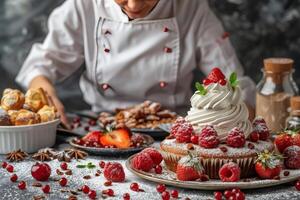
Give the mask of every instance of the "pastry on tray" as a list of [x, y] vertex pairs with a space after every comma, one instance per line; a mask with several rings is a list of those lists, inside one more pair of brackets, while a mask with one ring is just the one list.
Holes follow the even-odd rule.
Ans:
[[43, 106], [48, 105], [48, 100], [44, 90], [41, 88], [37, 88], [39, 89], [30, 89], [26, 92], [25, 97], [25, 101], [24, 108], [30, 110], [34, 112], [38, 112]]
[[104, 127], [109, 124], [116, 127], [125, 125], [129, 128], [153, 129], [157, 128], [161, 124], [174, 122], [177, 117], [175, 113], [170, 111], [166, 109], [163, 109], [161, 104], [156, 102], [146, 101], [142, 103], [135, 106], [123, 109], [117, 109], [114, 115], [104, 112], [100, 113], [99, 120], [100, 124]]
[[15, 119], [15, 124], [13, 125], [19, 126], [26, 125], [30, 125], [40, 123], [41, 121], [40, 115], [31, 111], [23, 109], [17, 112], [17, 115]]
[[215, 68], [202, 83], [204, 84], [196, 83], [197, 90], [191, 99], [191, 108], [186, 117], [177, 119], [171, 129], [171, 134], [160, 145], [162, 155], [167, 166], [171, 170], [176, 172], [179, 160], [190, 153], [198, 157], [206, 173], [209, 177], [214, 179], [219, 178], [219, 171], [222, 166], [230, 161], [235, 162], [240, 169], [240, 177], [248, 177], [255, 174], [255, 163], [259, 153], [266, 151], [273, 152], [274, 146], [269, 138], [270, 134], [264, 119], [258, 118], [252, 123], [248, 120], [248, 110], [241, 98], [241, 92], [235, 72], [231, 74], [230, 78], [226, 79], [220, 69]]
[[22, 108], [25, 101], [25, 99], [24, 95], [21, 91], [14, 89], [12, 89], [8, 88], [3, 91], [3, 95], [1, 101], [1, 107], [6, 110], [18, 110]]

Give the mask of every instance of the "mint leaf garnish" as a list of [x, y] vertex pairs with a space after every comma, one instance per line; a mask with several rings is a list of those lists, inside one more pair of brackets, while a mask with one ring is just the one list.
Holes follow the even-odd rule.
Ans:
[[90, 169], [97, 167], [96, 166], [90, 162], [87, 164], [87, 168]]
[[85, 165], [78, 165], [75, 167], [80, 168], [85, 168], [87, 166]]
[[231, 86], [234, 88], [239, 84], [239, 82], [237, 78], [237, 73], [233, 72], [230, 76], [229, 81]]
[[197, 94], [199, 94], [203, 96], [206, 95], [207, 91], [204, 87], [203, 85], [198, 82], [196, 82], [195, 86], [198, 91], [197, 90]]

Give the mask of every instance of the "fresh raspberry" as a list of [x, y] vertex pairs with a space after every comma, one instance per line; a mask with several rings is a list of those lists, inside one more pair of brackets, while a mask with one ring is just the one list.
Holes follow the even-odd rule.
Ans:
[[178, 128], [183, 124], [187, 123], [185, 119], [182, 117], [178, 117], [174, 123], [171, 128], [171, 131], [170, 131], [173, 136], [175, 136], [176, 133]]
[[207, 77], [207, 79], [211, 80], [212, 82], [216, 83], [220, 80], [225, 79], [225, 76], [219, 68], [216, 67], [212, 69], [210, 73]]
[[191, 141], [191, 137], [192, 135], [194, 130], [193, 129], [192, 125], [190, 123], [187, 123], [180, 125], [178, 128], [176, 133], [175, 134], [176, 141], [179, 143], [187, 143]]
[[142, 170], [143, 171], [148, 172], [152, 169], [154, 164], [150, 156], [148, 155], [150, 154], [138, 153], [139, 154], [135, 155], [131, 162], [133, 168], [138, 170]]
[[218, 138], [217, 132], [215, 130], [212, 126], [207, 126], [203, 128], [199, 136], [199, 140], [198, 141], [200, 146], [204, 147], [205, 148], [214, 148], [218, 146], [220, 142]]
[[228, 146], [239, 148], [244, 146], [246, 141], [244, 133], [236, 127], [232, 129], [228, 135], [226, 141], [227, 145], [230, 145]]
[[104, 177], [109, 181], [116, 182], [123, 182], [125, 179], [125, 175], [124, 170], [121, 164], [117, 162], [109, 162], [107, 163], [106, 164], [103, 173], [104, 173]]
[[259, 133], [256, 131], [255, 131], [251, 132], [251, 134], [249, 136], [249, 140], [253, 142], [257, 142], [259, 139]]
[[219, 175], [220, 179], [224, 182], [235, 182], [239, 180], [240, 180], [240, 175], [241, 171], [239, 166], [235, 163], [234, 162], [230, 162], [225, 164], [220, 168], [219, 173]]
[[163, 159], [162, 155], [157, 150], [153, 148], [147, 148], [143, 150], [142, 153], [148, 154], [151, 158], [154, 164], [155, 165], [159, 165]]
[[259, 136], [259, 139], [262, 140], [267, 140], [269, 138], [270, 134], [270, 132], [264, 119], [260, 117], [257, 117], [253, 122], [254, 131], [258, 132]]
[[300, 167], [300, 147], [295, 145], [292, 146], [288, 147], [284, 150], [283, 154], [284, 160], [284, 162], [285, 166], [289, 169], [299, 169]]

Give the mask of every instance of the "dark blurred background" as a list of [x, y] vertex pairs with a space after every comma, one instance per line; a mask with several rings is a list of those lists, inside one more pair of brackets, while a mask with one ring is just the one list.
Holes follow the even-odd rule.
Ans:
[[[300, 85], [300, 70], [298, 70], [300, 63], [300, 0], [266, 0], [262, 1], [258, 0], [210, 0], [211, 7], [223, 23], [225, 28], [230, 34], [230, 38], [236, 50], [238, 56], [245, 69], [246, 73], [258, 82], [261, 77], [261, 73], [259, 69], [262, 65], [263, 58], [270, 57], [289, 57], [295, 59], [295, 64], [296, 72], [294, 76], [298, 86]], [[14, 82], [15, 77], [34, 42], [42, 42], [47, 32], [47, 20], [48, 16], [54, 8], [61, 4], [65, 0], [1, 0], [0, 5], [0, 91], [8, 87], [18, 87]], [[81, 94], [76, 80], [79, 77], [80, 71], [58, 86], [59, 94], [69, 109], [75, 108], [78, 109], [89, 108], [82, 101]]]

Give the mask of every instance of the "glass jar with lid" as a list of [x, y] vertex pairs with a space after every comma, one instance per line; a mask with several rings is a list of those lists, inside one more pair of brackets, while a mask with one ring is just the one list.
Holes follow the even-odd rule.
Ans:
[[299, 91], [295, 82], [293, 79], [292, 75], [294, 71], [293, 67], [294, 61], [288, 58], [269, 58], [264, 60], [263, 77], [257, 86], [256, 99], [256, 116], [260, 116], [264, 118], [271, 132], [278, 132], [284, 129], [286, 124], [286, 120], [289, 115], [290, 97], [298, 95]]
[[287, 129], [294, 130], [299, 130], [300, 128], [300, 96], [296, 96], [291, 98], [291, 108], [290, 115], [287, 119], [286, 126]]

